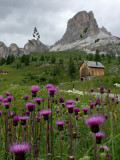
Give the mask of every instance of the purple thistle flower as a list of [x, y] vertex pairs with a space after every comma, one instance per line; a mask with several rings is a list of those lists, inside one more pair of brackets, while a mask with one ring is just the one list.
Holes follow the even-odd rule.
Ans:
[[119, 100], [116, 100], [117, 105], [119, 102]]
[[108, 151], [109, 151], [109, 148], [105, 145], [102, 146], [102, 145], [99, 146], [101, 150], [102, 149]]
[[39, 112], [40, 116], [44, 116], [44, 120], [48, 120], [48, 115], [51, 114], [51, 110], [47, 109], [48, 110], [43, 110]]
[[8, 102], [8, 100], [9, 99], [5, 98], [3, 99], [3, 103]]
[[87, 115], [87, 113], [89, 110], [89, 108], [87, 107], [83, 107], [82, 110], [84, 111], [84, 115]]
[[10, 145], [10, 148], [9, 148], [11, 152], [15, 154], [15, 160], [25, 160], [25, 151], [26, 153], [29, 149], [30, 150], [31, 145], [30, 144], [26, 142], [22, 142], [22, 144], [18, 143], [14, 143]]
[[8, 91], [6, 92], [5, 93], [6, 96], [10, 96], [12, 94]]
[[95, 114], [96, 115], [92, 115], [86, 118], [85, 120], [85, 124], [90, 125], [91, 126], [91, 130], [93, 133], [97, 133], [99, 130], [99, 125], [103, 123], [104, 123], [105, 119], [105, 117], [101, 115]]
[[75, 116], [76, 114], [77, 116], [79, 111], [80, 113], [80, 109], [77, 107], [72, 110], [75, 112]]
[[44, 87], [48, 89], [50, 88], [54, 88], [54, 85], [52, 84], [48, 84]]
[[16, 114], [16, 116], [14, 116], [12, 120], [13, 120], [13, 126], [17, 126], [18, 124], [19, 118]]
[[25, 152], [29, 150], [31, 146], [30, 144], [26, 142], [22, 142], [22, 144], [18, 143], [14, 143], [10, 145], [10, 151], [14, 153], [18, 153]]
[[75, 101], [71, 99], [70, 100], [66, 100], [66, 105], [72, 105]]
[[36, 116], [35, 118], [37, 121], [38, 123], [41, 119], [41, 116]]
[[69, 156], [69, 160], [75, 160], [75, 157], [73, 156]]
[[64, 101], [63, 97], [60, 97], [59, 100], [60, 103], [63, 103]]
[[100, 93], [103, 94], [104, 92], [104, 87], [102, 85], [100, 88]]
[[78, 97], [75, 97], [76, 101], [78, 101]]
[[8, 108], [12, 105], [10, 103], [6, 102], [4, 104], [3, 102], [3, 107], [4, 105], [6, 109], [10, 109]]
[[7, 96], [8, 102], [12, 102], [11, 101], [13, 98], [13, 96], [9, 95], [11, 96]]
[[54, 94], [56, 94], [57, 90], [56, 88], [48, 88], [48, 94], [50, 94], [50, 97], [54, 97]]
[[112, 98], [112, 102], [114, 102], [115, 98], [113, 96]]
[[57, 98], [56, 100], [55, 98], [55, 104], [59, 103], [58, 102]]
[[96, 135], [96, 144], [101, 144], [102, 137], [106, 136], [105, 135], [105, 133], [103, 132], [97, 132]]
[[26, 100], [29, 98], [28, 94], [25, 94], [23, 98]]
[[0, 95], [0, 102], [4, 101], [3, 100], [3, 96]]
[[33, 93], [37, 93], [39, 90], [39, 86], [37, 85], [32, 85], [30, 89], [31, 92]]
[[34, 101], [36, 104], [37, 102], [39, 106], [41, 104], [39, 103], [43, 101], [43, 98], [38, 97], [37, 98], [36, 97]]
[[2, 111], [0, 111], [0, 116], [2, 113]]
[[61, 110], [56, 110], [56, 113], [59, 113], [60, 111]]
[[96, 104], [91, 102], [90, 105], [91, 110], [94, 106]]
[[36, 97], [36, 95], [39, 90], [39, 86], [37, 85], [32, 85], [30, 89], [30, 90], [32, 93], [32, 97]]
[[13, 117], [13, 122], [18, 122], [19, 120], [19, 119], [18, 115], [17, 115]]
[[31, 112], [27, 110], [25, 111], [26, 115], [29, 115], [30, 113]]
[[63, 130], [63, 126], [65, 122], [63, 121], [65, 120], [59, 120], [57, 121], [56, 122], [57, 127], [58, 125], [58, 130], [61, 131]]
[[96, 104], [100, 104], [101, 100], [99, 97], [95, 100], [95, 102]]
[[77, 114], [76, 116], [76, 120], [78, 120], [79, 116]]
[[29, 119], [29, 117], [27, 116], [21, 116], [20, 115], [19, 120], [25, 120], [25, 121]]
[[107, 92], [110, 93], [111, 89], [108, 89]]
[[67, 103], [66, 108], [68, 108], [68, 112], [71, 113], [73, 113], [73, 108], [76, 106], [72, 104], [68, 104]]
[[34, 110], [32, 109], [37, 106], [33, 103], [29, 102], [28, 102], [25, 104], [28, 109], [30, 112]]
[[27, 121], [29, 117], [27, 116], [21, 116], [20, 115], [19, 120], [21, 120], [21, 125], [25, 125], [26, 123], [26, 119]]
[[104, 115], [106, 119], [110, 116], [107, 114]]
[[95, 90], [92, 88], [89, 90], [92, 92]]

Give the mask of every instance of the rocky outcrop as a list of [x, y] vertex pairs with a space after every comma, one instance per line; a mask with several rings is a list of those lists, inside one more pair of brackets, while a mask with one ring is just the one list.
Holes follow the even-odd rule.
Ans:
[[[49, 51], [60, 51], [72, 49], [83, 49], [87, 51], [88, 50], [89, 52], [94, 51], [97, 49], [98, 49], [102, 52], [108, 51], [116, 53], [115, 52], [115, 50], [113, 48], [113, 44], [115, 47], [115, 44], [120, 43], [120, 39], [114, 36], [112, 36], [110, 32], [109, 33], [105, 27], [99, 28], [97, 24], [96, 20], [92, 11], [91, 11], [87, 13], [86, 11], [81, 11], [83, 12], [78, 12], [75, 16], [68, 21], [66, 31], [61, 40], [56, 43], [51, 47]], [[85, 34], [84, 32], [85, 28], [88, 28], [88, 30]], [[96, 39], [100, 39], [99, 40], [96, 44], [95, 41]], [[82, 35], [82, 37], [79, 36]], [[112, 45], [112, 49], [111, 47]]]
[[18, 56], [20, 51], [19, 50], [18, 46], [14, 43], [12, 43], [9, 48], [9, 54], [16, 56]]
[[30, 41], [26, 44], [25, 44], [24, 48], [20, 48], [14, 43], [13, 43], [8, 47], [2, 42], [0, 42], [0, 58], [3, 57], [5, 57], [9, 55], [20, 56], [24, 54], [29, 54], [33, 52], [44, 52], [50, 49], [49, 48], [49, 47], [45, 45], [41, 42], [38, 40], [32, 39], [34, 40], [28, 40]]
[[82, 34], [83, 36], [83, 32], [85, 28], [88, 28], [88, 30], [85, 35], [84, 33], [84, 37], [84, 38], [89, 36], [97, 34], [99, 31], [99, 30], [96, 20], [95, 20], [93, 12], [91, 11], [87, 13], [86, 11], [80, 11], [82, 12], [78, 12], [74, 17], [69, 20], [67, 24], [67, 28], [65, 33], [62, 38], [58, 43], [59, 44], [65, 44], [74, 42], [78, 40], [80, 40], [80, 34]]
[[48, 46], [43, 44], [43, 43], [38, 40], [32, 39], [33, 40], [29, 40], [29, 41], [26, 45], [25, 43], [24, 50], [24, 54], [29, 54], [33, 52], [44, 52], [48, 50], [49, 50]]
[[0, 42], [0, 59], [1, 57], [5, 57], [9, 54], [9, 50], [6, 45], [2, 42]]

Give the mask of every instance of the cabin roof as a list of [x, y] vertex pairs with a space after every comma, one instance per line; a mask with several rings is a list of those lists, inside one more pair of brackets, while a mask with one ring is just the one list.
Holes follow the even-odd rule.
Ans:
[[99, 62], [91, 61], [83, 61], [80, 66], [80, 68], [83, 63], [84, 62], [90, 67], [95, 68], [106, 68]]

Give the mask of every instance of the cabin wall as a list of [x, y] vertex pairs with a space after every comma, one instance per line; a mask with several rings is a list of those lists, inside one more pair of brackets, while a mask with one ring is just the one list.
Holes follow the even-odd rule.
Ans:
[[104, 76], [104, 69], [102, 68], [90, 68], [90, 75], [93, 76]]
[[88, 67], [86, 63], [84, 62], [83, 62], [79, 69], [80, 75], [80, 77], [91, 76], [104, 76], [104, 69], [102, 68], [94, 68]]
[[83, 63], [79, 69], [80, 75], [80, 77], [84, 77], [88, 75], [90, 75], [90, 69], [87, 65], [87, 64], [83, 62]]

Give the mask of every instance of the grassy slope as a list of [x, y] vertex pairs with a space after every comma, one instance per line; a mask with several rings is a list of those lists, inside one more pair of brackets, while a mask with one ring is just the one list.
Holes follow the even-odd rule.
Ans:
[[[30, 62], [30, 65], [26, 66], [23, 64], [22, 63], [22, 68], [16, 69], [16, 67], [17, 61], [9, 65], [5, 65], [5, 64], [1, 66], [0, 67], [1, 68], [9, 72], [8, 73], [7, 75], [0, 74], [1, 81], [0, 82], [1, 83], [0, 88], [1, 91], [8, 88], [10, 84], [17, 84], [22, 85], [29, 86], [33, 84], [44, 84], [39, 82], [35, 80], [38, 79], [41, 77], [46, 77], [47, 79], [45, 83], [45, 84], [48, 83], [50, 78], [57, 80], [58, 83], [63, 83], [62, 88], [67, 89], [72, 89], [73, 83], [75, 84], [76, 89], [83, 90], [87, 90], [91, 88], [97, 88], [101, 85], [105, 86], [107, 88], [112, 88], [113, 92], [115, 89], [115, 92], [119, 92], [119, 88], [115, 88], [113, 81], [113, 79], [114, 79], [119, 76], [120, 72], [120, 71], [110, 74], [108, 71], [111, 67], [115, 65], [117, 61], [117, 59], [113, 59], [110, 64], [105, 56], [101, 61], [102, 63], [105, 67], [105, 75], [106, 76], [93, 78], [93, 79], [88, 81], [82, 82], [79, 81], [79, 73], [77, 69], [82, 60], [86, 60], [86, 55], [84, 52], [72, 50], [71, 51], [67, 51], [51, 53], [48, 52], [44, 53], [33, 53], [29, 56], [33, 57], [37, 57], [35, 58], [40, 59], [41, 55], [52, 57], [54, 55], [56, 58], [56, 63], [49, 66], [41, 67], [42, 64], [46, 64], [47, 62], [48, 61], [43, 61], [39, 62], [39, 66], [37, 62]], [[68, 73], [68, 63], [70, 56], [72, 56], [76, 67], [76, 73], [74, 78], [72, 80], [70, 77]], [[54, 76], [51, 75], [51, 72], [53, 72], [53, 68], [58, 67], [59, 69], [59, 59], [60, 59], [63, 58], [64, 60], [63, 68], [60, 68], [59, 73], [58, 73]], [[79, 58], [81, 55], [81, 60], [79, 60]], [[64, 82], [68, 82], [66, 83], [64, 85]], [[32, 75], [32, 79], [31, 77]]]

